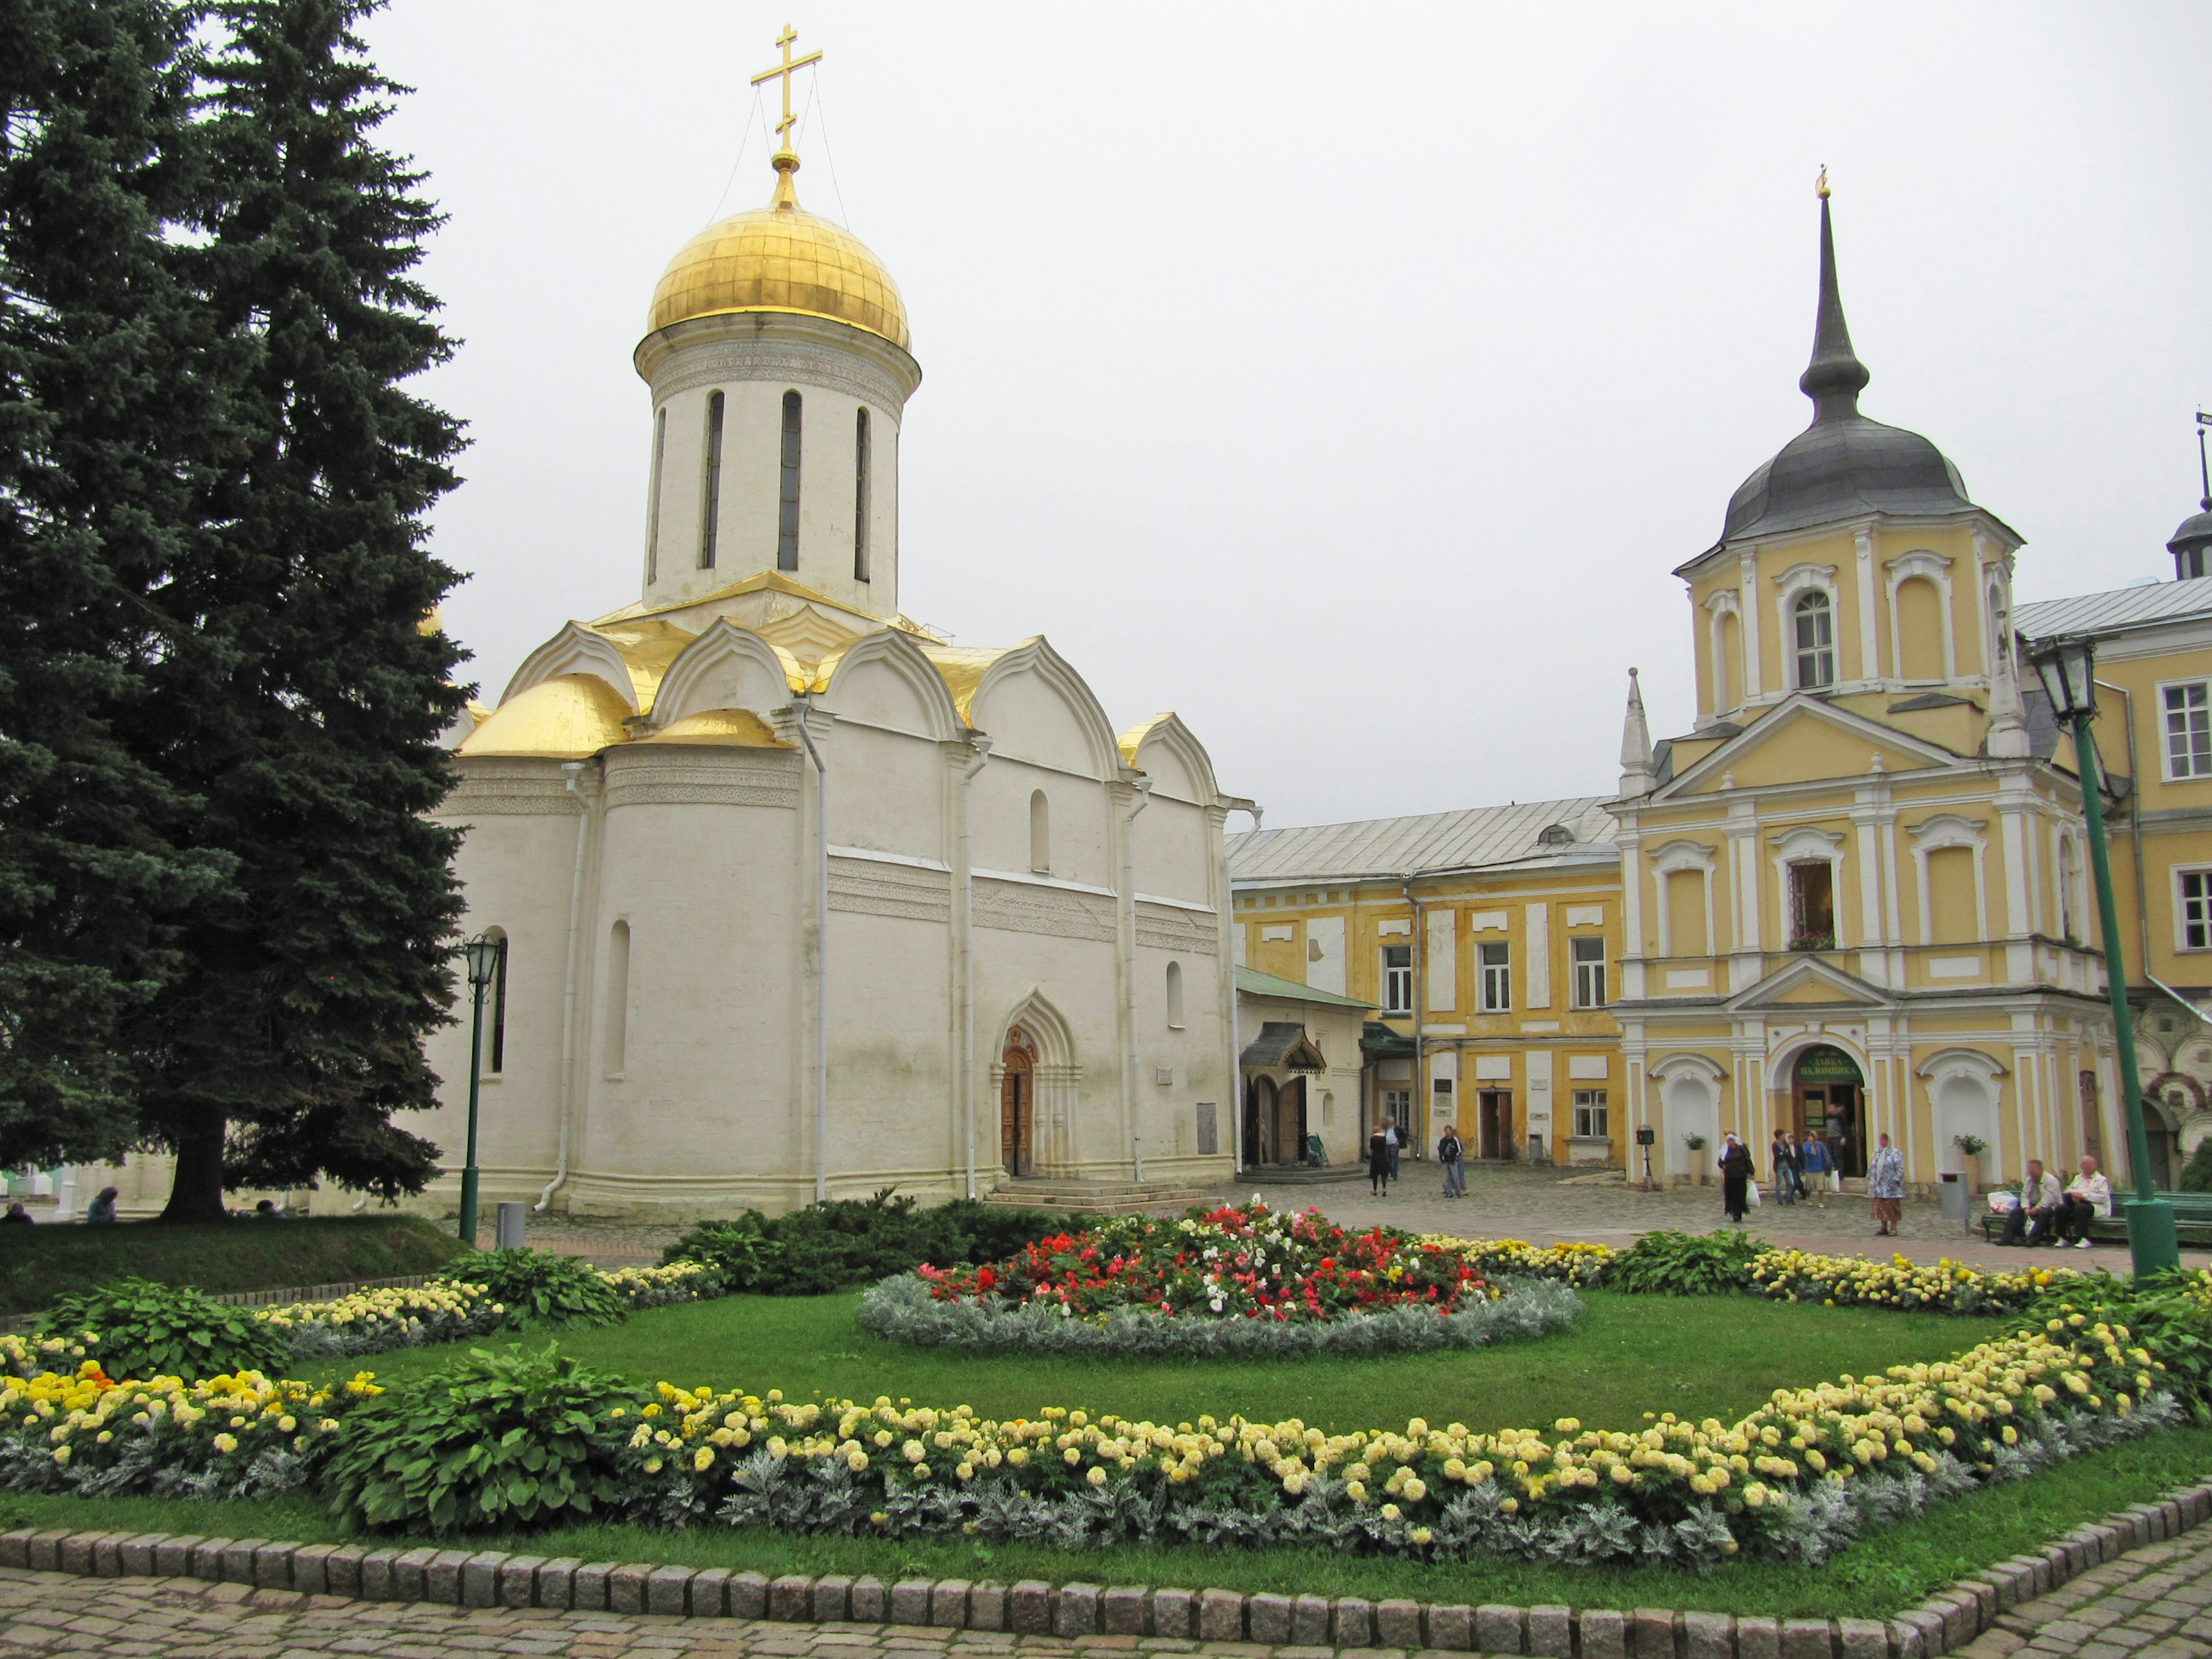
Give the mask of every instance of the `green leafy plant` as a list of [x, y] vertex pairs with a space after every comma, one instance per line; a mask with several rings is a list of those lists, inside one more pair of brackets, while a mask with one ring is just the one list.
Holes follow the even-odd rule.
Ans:
[[628, 1313], [628, 1301], [582, 1258], [516, 1248], [478, 1253], [457, 1260], [448, 1275], [458, 1281], [484, 1285], [511, 1316], [548, 1324], [606, 1324], [620, 1322]]
[[529, 1528], [579, 1520], [621, 1496], [619, 1455], [641, 1396], [621, 1377], [587, 1370], [550, 1345], [543, 1352], [476, 1351], [448, 1370], [394, 1388], [349, 1413], [330, 1455], [323, 1483], [340, 1522], [371, 1529], [425, 1528], [438, 1534], [486, 1527]]
[[1681, 1137], [1686, 1146], [1692, 1152], [1703, 1151], [1709, 1144], [1706, 1137], [1699, 1133], [1687, 1133]]
[[1978, 1157], [1987, 1149], [1988, 1142], [1980, 1137], [1971, 1134], [1961, 1134], [1954, 1137], [1954, 1144], [1964, 1156], [1970, 1158]]
[[1002, 1261], [1039, 1237], [1083, 1229], [1086, 1218], [1030, 1210], [1010, 1210], [963, 1199], [926, 1209], [887, 1187], [866, 1200], [829, 1200], [771, 1218], [750, 1209], [732, 1218], [699, 1222], [665, 1251], [663, 1261], [705, 1261], [726, 1279], [730, 1290], [773, 1295], [817, 1295], [878, 1281], [927, 1264], [941, 1267]]
[[2212, 1422], [2212, 1275], [2200, 1270], [2175, 1269], [2140, 1280], [2122, 1279], [2104, 1272], [2051, 1288], [2029, 1306], [2022, 1316], [2023, 1328], [2043, 1328], [2056, 1334], [2101, 1321], [2127, 1329], [2130, 1341], [2140, 1345], [2166, 1369], [2160, 1382], [2173, 1391], [2199, 1422]]
[[215, 1299], [196, 1290], [131, 1277], [64, 1297], [53, 1306], [41, 1327], [42, 1334], [58, 1336], [91, 1333], [88, 1350], [109, 1376], [119, 1379], [173, 1376], [190, 1381], [249, 1369], [275, 1374], [290, 1358], [286, 1334], [247, 1310]]
[[1717, 1231], [1704, 1237], [1670, 1230], [1647, 1234], [1609, 1264], [1605, 1275], [1605, 1288], [1636, 1293], [1690, 1296], [1723, 1294], [1753, 1288], [1753, 1263], [1769, 1247], [1753, 1233]]

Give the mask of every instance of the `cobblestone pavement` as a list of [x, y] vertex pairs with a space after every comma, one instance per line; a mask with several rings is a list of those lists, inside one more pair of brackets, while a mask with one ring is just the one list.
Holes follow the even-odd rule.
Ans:
[[[1626, 1247], [1644, 1232], [1665, 1228], [1704, 1232], [1726, 1224], [1718, 1185], [1645, 1191], [1620, 1179], [1553, 1170], [1469, 1165], [1467, 1197], [1447, 1200], [1441, 1195], [1441, 1170], [1433, 1163], [1407, 1161], [1388, 1198], [1372, 1197], [1365, 1179], [1250, 1184], [1224, 1189], [1224, 1197], [1246, 1198], [1258, 1190], [1273, 1205], [1318, 1207], [1340, 1224], [1377, 1224], [1480, 1237], [1511, 1237], [1537, 1243], [1583, 1240]], [[1971, 1237], [1929, 1201], [1906, 1201], [1901, 1236], [1876, 1238], [1866, 1198], [1842, 1194], [1784, 1206], [1770, 1201], [1753, 1210], [1746, 1225], [1774, 1245], [1885, 1257], [1893, 1250], [1931, 1264], [1943, 1257], [1978, 1266], [2018, 1268], [2033, 1263], [2129, 1271], [2124, 1245], [2100, 1243], [2088, 1251], [2049, 1247], [2033, 1250], [1986, 1243], [1978, 1225]], [[2184, 1251], [2187, 1265], [2212, 1265], [2212, 1252]]]
[[[76, 1653], [187, 1659], [313, 1659], [317, 1656], [370, 1656], [374, 1659], [459, 1659], [485, 1653], [576, 1659], [732, 1659], [756, 1655], [781, 1659], [1079, 1659], [1085, 1653], [1128, 1650], [1259, 1659], [1329, 1659], [1335, 1651], [1362, 1659], [1407, 1659], [1396, 1650], [1340, 1650], [1103, 1636], [1064, 1639], [988, 1632], [859, 1624], [810, 1625], [537, 1609], [468, 1609], [437, 1604], [370, 1602], [181, 1578], [98, 1578], [0, 1569], [0, 1656]], [[2050, 1595], [1999, 1614], [1997, 1624], [1960, 1650], [1963, 1659], [2204, 1659], [2212, 1655], [2212, 1528], [2137, 1549], [2091, 1570]]]
[[1960, 1650], [1965, 1659], [2196, 1659], [2212, 1655], [2212, 1528], [2200, 1528], [2173, 1540], [2139, 1548], [2092, 1569], [2048, 1595], [1999, 1614], [1996, 1624]]

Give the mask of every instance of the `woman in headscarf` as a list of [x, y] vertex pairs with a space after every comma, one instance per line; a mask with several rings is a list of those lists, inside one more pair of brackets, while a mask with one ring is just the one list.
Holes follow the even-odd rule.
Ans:
[[1752, 1157], [1747, 1146], [1733, 1133], [1727, 1134], [1718, 1163], [1723, 1176], [1724, 1210], [1728, 1218], [1741, 1224], [1745, 1219], [1748, 1210], [1748, 1186], [1754, 1172]]

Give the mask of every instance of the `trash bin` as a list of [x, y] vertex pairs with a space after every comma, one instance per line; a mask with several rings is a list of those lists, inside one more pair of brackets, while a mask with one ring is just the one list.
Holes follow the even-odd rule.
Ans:
[[1972, 1190], [1962, 1174], [1945, 1173], [1941, 1176], [1940, 1201], [1941, 1213], [1944, 1218], [1965, 1224], [1968, 1219]]
[[526, 1206], [521, 1201], [501, 1201], [497, 1207], [496, 1246], [501, 1249], [525, 1248]]

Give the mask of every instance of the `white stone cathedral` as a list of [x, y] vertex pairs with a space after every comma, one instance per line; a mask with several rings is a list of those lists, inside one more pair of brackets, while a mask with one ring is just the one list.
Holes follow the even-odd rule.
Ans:
[[[659, 283], [635, 366], [651, 391], [652, 470], [640, 599], [592, 622], [568, 623], [525, 661], [498, 702], [453, 733], [460, 781], [441, 815], [465, 830], [465, 928], [505, 936], [507, 958], [484, 1016], [480, 1158], [483, 1194], [580, 1214], [702, 1214], [897, 1188], [930, 1199], [1030, 1183], [1039, 1200], [1203, 1189], [1233, 1170], [1234, 1018], [1223, 825], [1229, 810], [1203, 746], [1172, 714], [1116, 732], [1084, 679], [1040, 636], [1006, 649], [955, 647], [898, 612], [898, 436], [920, 375], [899, 292], [874, 254], [838, 225], [799, 210], [787, 148], [770, 205], [712, 225], [680, 250]], [[464, 1146], [471, 1032], [464, 1015], [430, 1044], [443, 1104], [423, 1130], [446, 1149], [451, 1199]]]

